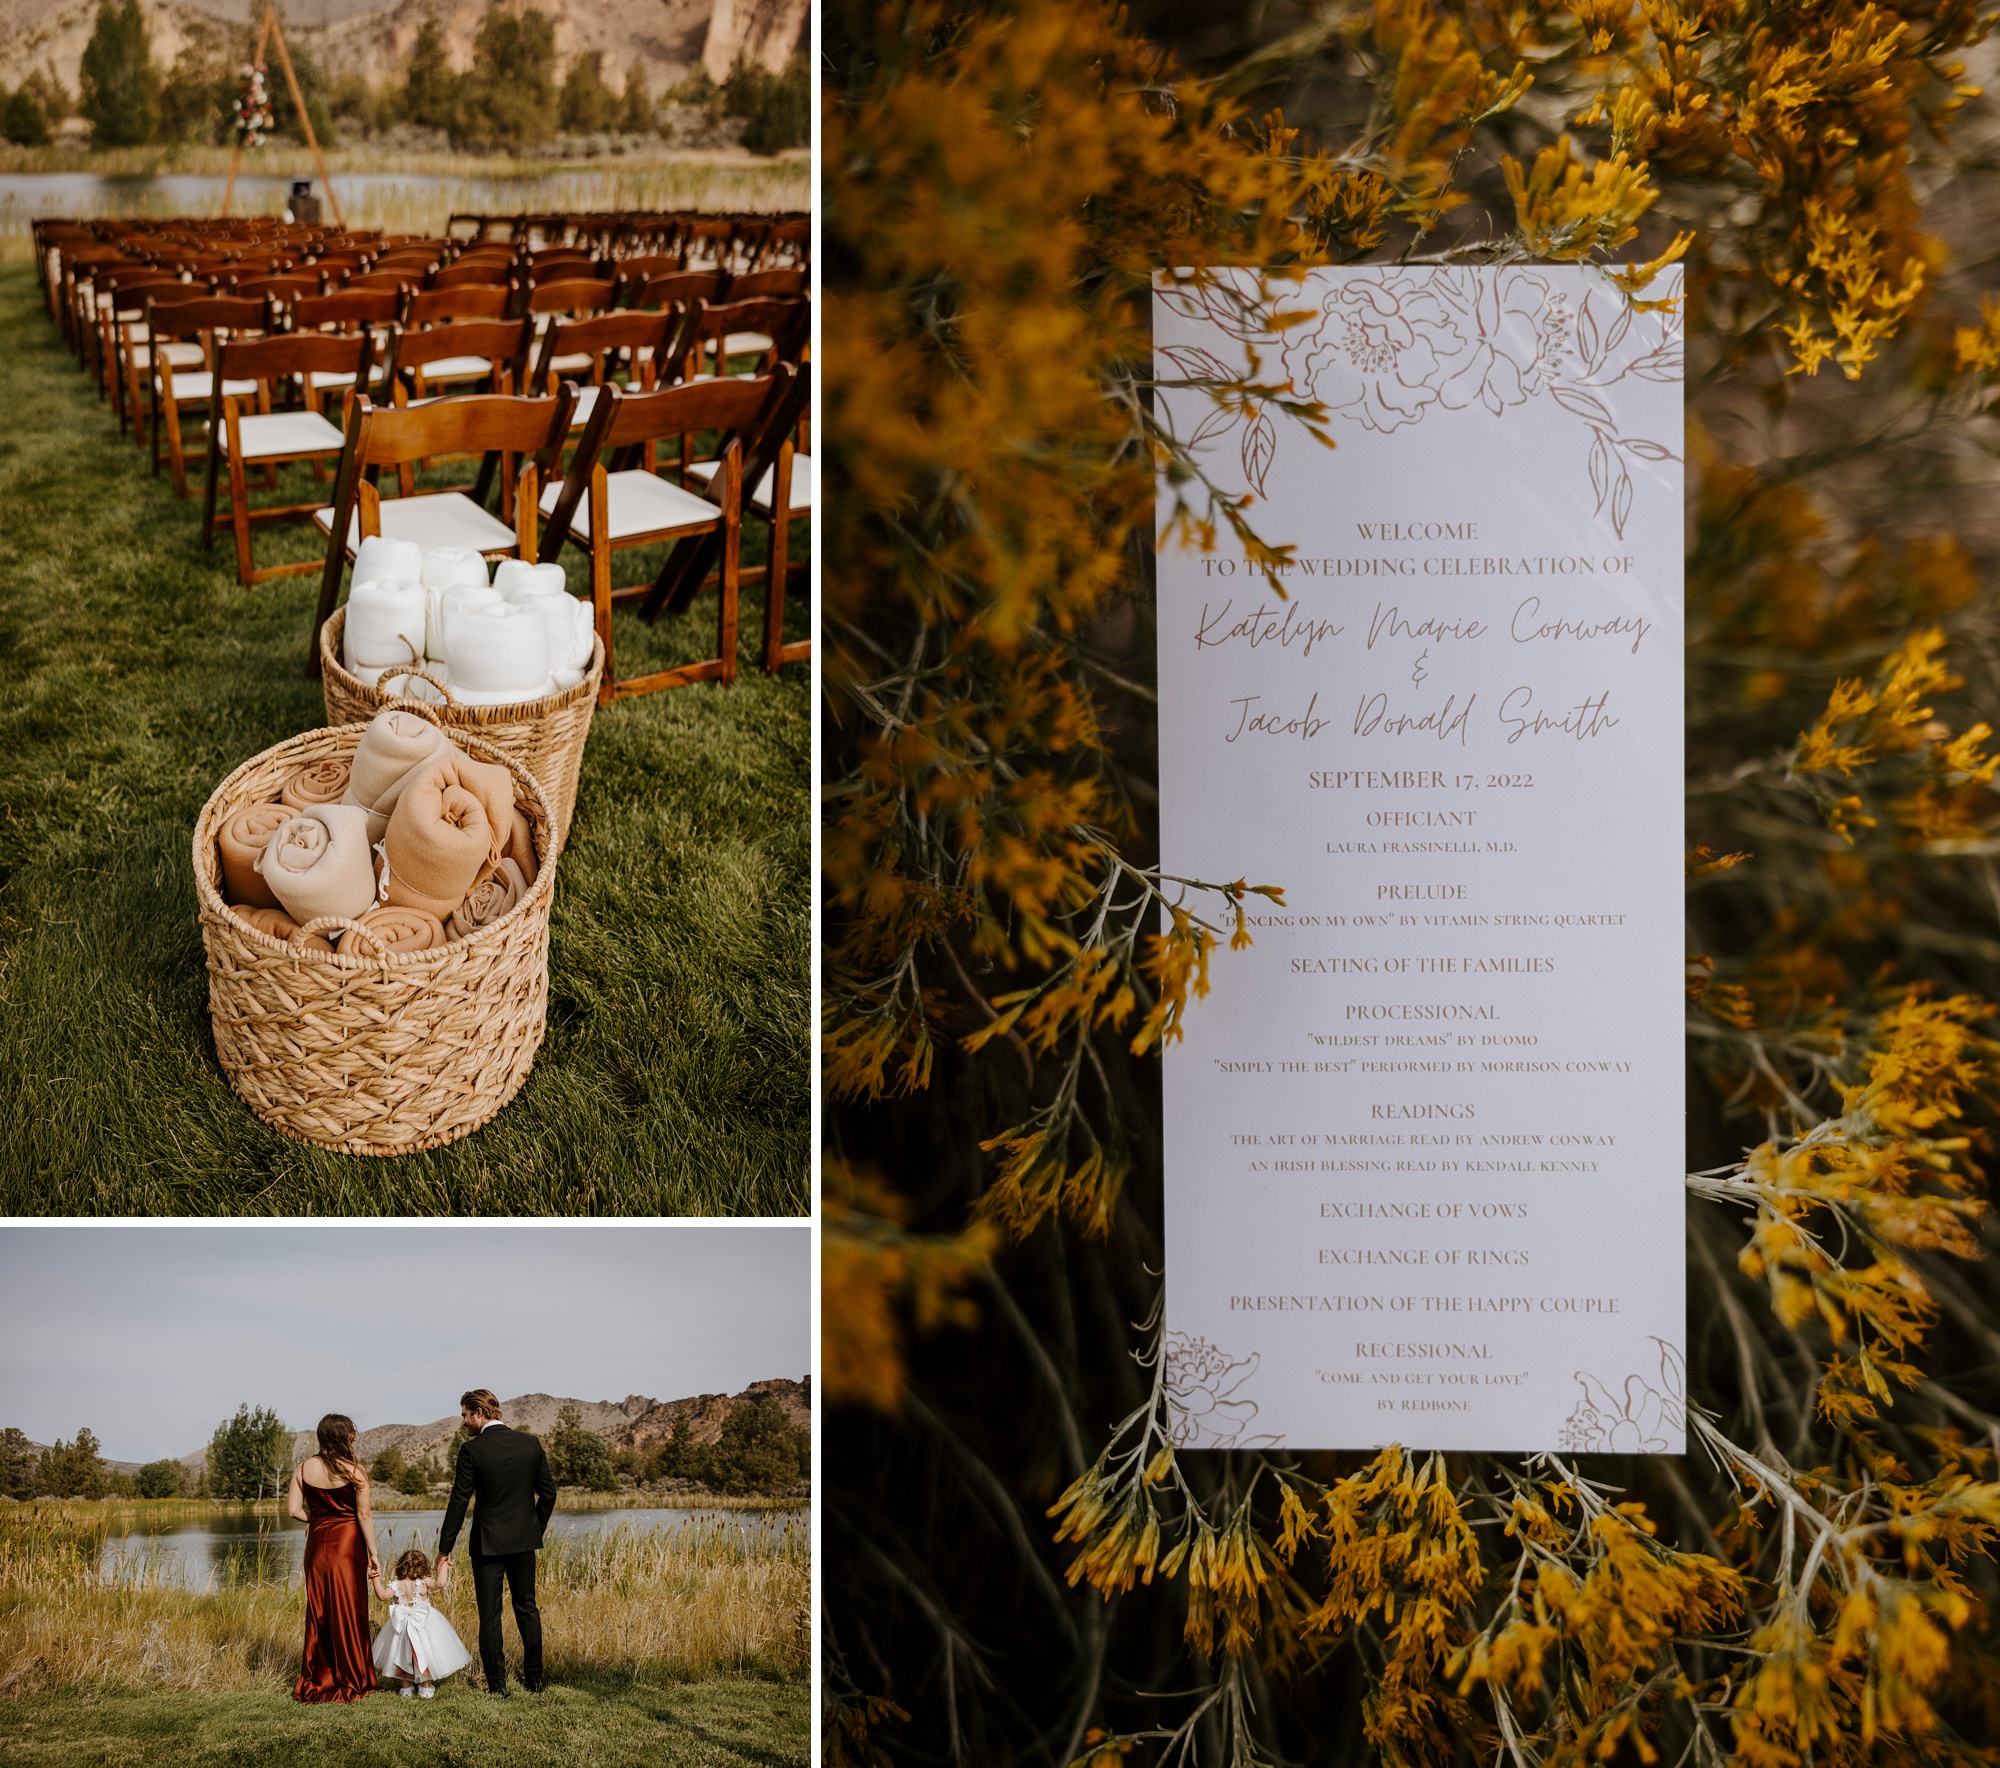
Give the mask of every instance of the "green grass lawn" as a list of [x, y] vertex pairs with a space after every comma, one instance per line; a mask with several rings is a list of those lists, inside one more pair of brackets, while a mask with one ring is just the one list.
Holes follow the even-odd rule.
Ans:
[[519, 1691], [499, 1702], [454, 1677], [427, 1703], [380, 1692], [353, 1706], [303, 1706], [272, 1690], [213, 1696], [178, 1692], [39, 1696], [0, 1704], [0, 1759], [13, 1768], [67, 1768], [73, 1764], [144, 1766], [170, 1759], [180, 1768], [287, 1768], [310, 1763], [342, 1768], [761, 1768], [808, 1762], [810, 1689], [803, 1683], [715, 1678], [685, 1685], [641, 1686], [608, 1680], [598, 1685], [553, 1685], [536, 1697]]
[[[662, 693], [603, 710], [594, 724], [554, 901], [548, 1036], [525, 1087], [487, 1128], [447, 1148], [393, 1161], [345, 1157], [287, 1140], [257, 1121], [228, 1087], [215, 1057], [188, 848], [199, 807], [217, 782], [247, 756], [325, 721], [320, 685], [303, 674], [316, 577], [239, 586], [227, 535], [203, 553], [198, 500], [178, 501], [102, 403], [41, 308], [31, 265], [0, 269], [0, 734], [0, 1214], [800, 1214], [808, 1206], [809, 678], [804, 664], [766, 678], [749, 651], [761, 623], [761, 590], [746, 595], [738, 681]], [[708, 654], [713, 605], [648, 626], [621, 610], [616, 631], [621, 674]], [[298, 523], [258, 531], [259, 563], [313, 556], [316, 531]], [[621, 583], [649, 569], [639, 552], [620, 556]], [[803, 597], [788, 609], [788, 637], [808, 630]], [[301, 501], [308, 476], [297, 467], [282, 500]], [[573, 589], [585, 582], [580, 554], [565, 552]]]

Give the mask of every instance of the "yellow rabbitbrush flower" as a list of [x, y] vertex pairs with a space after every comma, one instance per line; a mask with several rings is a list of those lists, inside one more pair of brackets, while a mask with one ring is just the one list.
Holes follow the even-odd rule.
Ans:
[[990, 1231], [976, 1224], [953, 1236], [925, 1236], [907, 1231], [907, 1205], [876, 1178], [835, 1160], [823, 1167], [821, 1270], [822, 1302], [822, 1382], [834, 1404], [860, 1404], [891, 1413], [901, 1404], [905, 1380], [905, 1312], [919, 1332], [972, 1324], [974, 1307], [965, 1292], [982, 1274], [995, 1244]]
[[1540, 152], [1527, 170], [1511, 155], [1502, 160], [1502, 172], [1515, 208], [1516, 222], [1527, 250], [1537, 256], [1560, 259], [1580, 258], [1615, 249], [1635, 236], [1639, 221], [1658, 199], [1643, 166], [1633, 164], [1623, 150], [1587, 168], [1575, 158], [1572, 141], [1566, 135]]

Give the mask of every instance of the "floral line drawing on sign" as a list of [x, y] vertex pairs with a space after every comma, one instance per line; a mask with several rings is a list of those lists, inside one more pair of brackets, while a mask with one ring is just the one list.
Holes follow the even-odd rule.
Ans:
[[1678, 1349], [1656, 1337], [1651, 1341], [1661, 1352], [1657, 1385], [1636, 1374], [1627, 1374], [1614, 1390], [1594, 1375], [1578, 1371], [1575, 1377], [1584, 1394], [1565, 1422], [1559, 1442], [1563, 1452], [1678, 1453], [1678, 1437], [1685, 1429], [1685, 1367]]
[[1201, 1336], [1169, 1331], [1165, 1339], [1163, 1386], [1175, 1420], [1174, 1441], [1181, 1448], [1243, 1448], [1277, 1446], [1281, 1440], [1276, 1436], [1243, 1434], [1257, 1419], [1259, 1408], [1254, 1400], [1238, 1397], [1239, 1391], [1255, 1375], [1261, 1360], [1259, 1352], [1237, 1359]]
[[[1533, 399], [1548, 397], [1592, 432], [1587, 464], [1597, 515], [1609, 510], [1614, 532], [1623, 539], [1635, 494], [1627, 459], [1675, 461], [1679, 455], [1656, 439], [1624, 435], [1604, 392], [1628, 377], [1664, 383], [1677, 382], [1684, 364], [1679, 302], [1642, 304], [1607, 283], [1572, 308], [1568, 295], [1530, 267], [1480, 273], [1462, 269], [1385, 267], [1372, 273], [1356, 272], [1326, 286], [1318, 312], [1284, 329], [1280, 353], [1293, 393], [1318, 401], [1328, 413], [1384, 435], [1421, 422], [1434, 409], [1458, 411], [1478, 406], [1497, 418]], [[1241, 448], [1245, 479], [1261, 497], [1279, 439], [1269, 416], [1247, 399], [1219, 397], [1189, 440], [1190, 449], [1245, 424]], [[1169, 307], [1247, 343], [1254, 339], [1260, 309], [1236, 291], [1205, 283], [1162, 291]], [[1159, 350], [1193, 384], [1218, 392], [1243, 385], [1214, 354], [1196, 346], [1174, 345]]]

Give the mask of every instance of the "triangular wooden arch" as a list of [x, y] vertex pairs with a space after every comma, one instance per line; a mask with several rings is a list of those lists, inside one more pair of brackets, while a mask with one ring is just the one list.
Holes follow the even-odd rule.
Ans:
[[[252, 57], [252, 66], [263, 67], [267, 43], [274, 43], [291, 97], [324, 189], [336, 226], [345, 227], [333, 185], [310, 120], [279, 24], [275, 3], [266, 6], [262, 27]], [[239, 132], [233, 151], [220, 214], [227, 216], [230, 212], [234, 184], [245, 145]]]

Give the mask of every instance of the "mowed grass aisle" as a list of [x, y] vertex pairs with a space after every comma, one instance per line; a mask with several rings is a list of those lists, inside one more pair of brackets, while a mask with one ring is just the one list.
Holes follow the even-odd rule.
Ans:
[[[194, 820], [213, 785], [249, 755], [325, 721], [320, 686], [302, 673], [316, 577], [239, 586], [226, 536], [202, 552], [199, 500], [177, 501], [101, 402], [42, 310], [31, 265], [0, 267], [0, 799], [0, 1214], [803, 1213], [808, 1207], [809, 679], [804, 665], [768, 679], [744, 650], [734, 686], [688, 688], [604, 709], [594, 724], [554, 902], [548, 1035], [525, 1087], [487, 1128], [447, 1148], [396, 1160], [352, 1159], [286, 1140], [260, 1123], [230, 1090], [215, 1057], [189, 855]], [[706, 600], [681, 622], [618, 615], [621, 670], [704, 654], [713, 616]], [[259, 562], [312, 556], [314, 531], [288, 524], [258, 532]], [[803, 598], [789, 610], [788, 635], [805, 634]], [[745, 635], [761, 624], [756, 590], [746, 600]], [[644, 554], [621, 558], [619, 581], [645, 569]], [[305, 469], [291, 469], [288, 502], [305, 496]], [[573, 588], [585, 579], [575, 548], [565, 554]]]

